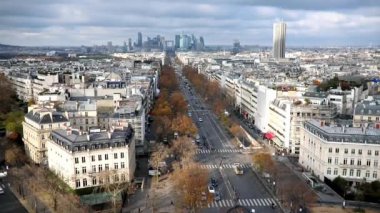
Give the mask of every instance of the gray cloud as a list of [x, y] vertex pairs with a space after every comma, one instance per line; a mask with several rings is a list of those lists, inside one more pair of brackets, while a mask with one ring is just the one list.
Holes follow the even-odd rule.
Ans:
[[235, 39], [239, 39], [242, 44], [250, 44], [271, 45], [272, 37], [272, 24], [277, 20], [283, 19], [288, 25], [287, 41], [290, 46], [343, 45], [364, 45], [370, 43], [379, 44], [380, 22], [380, 2], [373, 0], [349, 0], [317, 1], [289, 0], [285, 1], [265, 0], [154, 0], [135, 1], [115, 0], [111, 1], [95, 0], [51, 0], [1, 0], [0, 5], [0, 43], [23, 45], [83, 45], [103, 44], [110, 40], [119, 45], [130, 37], [135, 39], [138, 31], [143, 32], [144, 37], [148, 36], [163, 35], [168, 39], [174, 39], [174, 35], [182, 32], [205, 36], [207, 44], [230, 44]]

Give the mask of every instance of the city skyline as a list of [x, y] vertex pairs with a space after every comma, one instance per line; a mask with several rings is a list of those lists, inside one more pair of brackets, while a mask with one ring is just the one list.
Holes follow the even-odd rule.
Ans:
[[176, 34], [184, 32], [204, 37], [206, 45], [219, 45], [232, 44], [235, 39], [239, 40], [242, 45], [251, 45], [272, 46], [273, 23], [282, 20], [287, 23], [287, 46], [359, 46], [380, 45], [380, 38], [376, 35], [380, 34], [380, 29], [376, 27], [380, 25], [380, 2], [371, 0], [363, 1], [349, 0], [351, 1], [340, 0], [332, 2], [306, 2], [294, 0], [285, 2], [267, 1], [247, 1], [243, 0], [233, 1], [224, 0], [220, 1], [211, 0], [203, 1], [166, 1], [149, 0], [127, 3], [123, 1], [118, 1], [107, 4], [102, 2], [48, 1], [42, 0], [30, 2], [21, 0], [0, 2], [0, 43], [14, 45], [39, 46], [72, 46], [105, 44], [109, 41], [116, 45], [120, 45], [129, 38], [137, 42], [137, 33], [142, 32], [144, 41], [147, 35], [162, 35], [168, 40], [174, 40]]

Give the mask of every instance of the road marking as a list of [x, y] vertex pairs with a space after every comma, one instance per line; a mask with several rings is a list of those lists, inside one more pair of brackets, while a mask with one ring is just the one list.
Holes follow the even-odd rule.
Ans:
[[253, 199], [250, 199], [249, 201], [251, 206], [254, 206]]
[[246, 200], [241, 200], [244, 206], [247, 206], [246, 202], [244, 201]]

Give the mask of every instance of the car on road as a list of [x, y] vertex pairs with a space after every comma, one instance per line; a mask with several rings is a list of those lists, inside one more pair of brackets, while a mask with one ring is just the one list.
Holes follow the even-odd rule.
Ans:
[[201, 117], [197, 120], [199, 120], [199, 122], [203, 122], [203, 119]]
[[235, 174], [239, 175], [243, 175], [244, 173], [243, 169], [240, 163], [234, 163], [233, 166], [235, 173]]
[[209, 185], [208, 188], [209, 193], [210, 193], [214, 194], [215, 192], [215, 187], [214, 187], [211, 185]]
[[210, 185], [211, 185], [216, 188], [218, 185], [217, 180], [215, 178], [211, 178], [210, 181]]
[[188, 116], [191, 117], [192, 115], [192, 113], [190, 112], [188, 112]]
[[4, 194], [4, 191], [2, 187], [0, 185], [0, 194]]
[[219, 192], [216, 192], [214, 195], [214, 200], [216, 201], [220, 201], [221, 200], [221, 196]]

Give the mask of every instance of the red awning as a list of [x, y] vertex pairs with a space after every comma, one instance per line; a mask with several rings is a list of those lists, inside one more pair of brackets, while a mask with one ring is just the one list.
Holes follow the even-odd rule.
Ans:
[[271, 140], [275, 137], [274, 133], [270, 132], [268, 132], [264, 134], [264, 138]]

